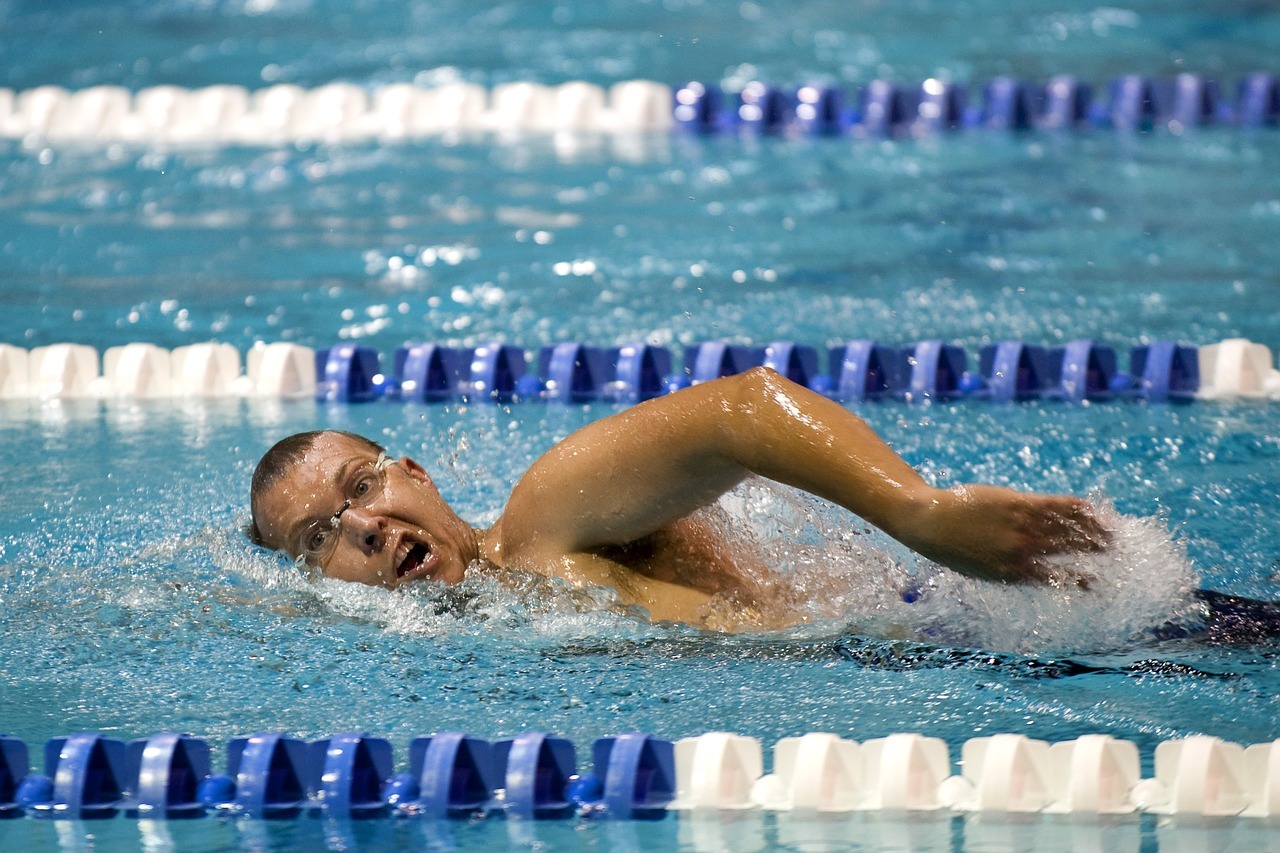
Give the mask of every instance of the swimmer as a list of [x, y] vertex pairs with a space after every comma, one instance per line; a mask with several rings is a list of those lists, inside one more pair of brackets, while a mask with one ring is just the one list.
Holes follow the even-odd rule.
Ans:
[[[752, 474], [796, 487], [844, 507], [923, 556], [969, 577], [1004, 583], [1047, 583], [1064, 577], [1049, 561], [1053, 556], [1105, 550], [1109, 537], [1087, 501], [1071, 496], [1036, 495], [988, 485], [933, 488], [851, 411], [762, 367], [650, 400], [583, 427], [540, 457], [517, 482], [499, 519], [488, 529], [476, 529], [453, 512], [421, 465], [406, 456], [393, 460], [370, 440], [338, 431], [303, 433], [279, 441], [259, 462], [251, 484], [251, 539], [333, 578], [392, 588], [422, 580], [458, 583], [471, 565], [540, 573], [580, 587], [603, 586], [616, 590], [619, 604], [643, 607], [654, 621], [676, 621], [702, 627], [726, 627], [708, 619], [708, 603], [717, 593], [732, 593], [742, 574], [733, 563], [751, 556], [732, 554], [692, 515]], [[740, 626], [753, 622], [747, 606]], [[1075, 577], [1066, 581], [1086, 585], [1089, 578]]]

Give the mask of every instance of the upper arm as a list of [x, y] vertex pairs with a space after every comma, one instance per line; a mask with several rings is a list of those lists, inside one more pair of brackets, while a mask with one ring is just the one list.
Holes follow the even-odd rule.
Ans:
[[515, 485], [502, 517], [502, 535], [506, 550], [533, 550], [544, 553], [570, 553], [610, 544], [626, 544], [649, 534], [711, 502], [742, 479], [747, 470], [725, 453], [721, 425], [726, 388], [710, 389], [700, 386], [637, 405], [578, 430], [538, 459]]

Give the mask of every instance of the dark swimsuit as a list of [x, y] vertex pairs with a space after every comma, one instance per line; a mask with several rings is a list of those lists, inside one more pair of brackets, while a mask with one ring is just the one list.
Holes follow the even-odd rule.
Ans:
[[1195, 598], [1207, 606], [1207, 616], [1201, 624], [1168, 624], [1153, 631], [1157, 640], [1186, 638], [1209, 645], [1253, 645], [1280, 637], [1280, 601], [1267, 601], [1232, 595], [1212, 590], [1201, 589], [1194, 592]]
[[[1050, 679], [1098, 674], [1147, 675], [1183, 677], [1234, 678], [1234, 673], [1202, 669], [1189, 662], [1159, 658], [1146, 658], [1115, 663], [1080, 659], [1031, 656], [915, 641], [888, 641], [850, 635], [837, 642], [833, 649], [839, 656], [869, 668], [898, 671], [939, 668], [1005, 672], [1021, 678]], [[1280, 638], [1280, 601], [1265, 601], [1208, 590], [1196, 590], [1192, 596], [1205, 605], [1203, 619], [1173, 622], [1148, 631], [1148, 636], [1155, 641], [1184, 641], [1201, 646], [1264, 647]], [[918, 600], [919, 593], [913, 590], [914, 598], [903, 597], [909, 601]]]

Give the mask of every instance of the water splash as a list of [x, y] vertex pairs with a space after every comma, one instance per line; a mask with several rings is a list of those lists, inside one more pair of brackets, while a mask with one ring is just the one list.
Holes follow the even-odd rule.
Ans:
[[491, 567], [473, 564], [462, 583], [452, 586], [428, 581], [394, 591], [326, 578], [296, 568], [280, 557], [263, 553], [235, 535], [212, 536], [210, 557], [237, 587], [258, 591], [250, 606], [271, 608], [290, 616], [322, 615], [328, 618], [374, 625], [391, 634], [419, 638], [457, 637], [501, 639], [504, 643], [535, 647], [601, 636], [643, 638], [656, 630], [633, 611], [619, 605], [614, 591], [606, 588], [575, 588], [561, 581], [534, 574], [511, 571], [497, 572]]
[[[922, 558], [850, 514], [796, 490], [754, 478], [696, 515], [697, 521], [712, 530], [740, 568], [742, 589], [714, 596], [708, 611], [708, 624], [741, 627], [744, 617], [766, 627], [799, 625], [791, 631], [798, 643], [854, 635], [1020, 653], [1090, 652], [1123, 648], [1149, 640], [1153, 627], [1197, 620], [1201, 607], [1191, 596], [1198, 579], [1181, 543], [1170, 534], [1161, 518], [1123, 516], [1104, 495], [1093, 496], [1103, 523], [1114, 533], [1107, 552], [1059, 559], [1061, 567], [1094, 579], [1089, 587], [998, 584], [967, 579]], [[452, 588], [432, 583], [391, 591], [308, 576], [247, 545], [237, 535], [213, 532], [200, 536], [213, 561], [254, 604], [288, 615], [321, 615], [375, 625], [392, 634], [411, 636], [492, 636], [521, 645], [556, 644], [605, 637], [637, 640], [681, 634], [684, 629], [649, 624], [638, 613], [620, 606], [612, 589], [578, 589], [545, 577], [472, 567], [465, 582]]]
[[920, 557], [858, 519], [813, 497], [766, 481], [750, 481], [703, 516], [737, 548], [749, 548], [764, 559], [743, 565], [767, 565], [748, 579], [763, 592], [772, 616], [802, 618], [819, 634], [834, 629], [871, 636], [1021, 653], [1050, 653], [1110, 650], [1149, 640], [1151, 629], [1170, 623], [1193, 623], [1203, 610], [1190, 596], [1199, 581], [1181, 543], [1170, 534], [1161, 518], [1123, 516], [1103, 494], [1092, 496], [1101, 520], [1114, 536], [1106, 552], [1058, 558], [1057, 565], [1067, 572], [1094, 579], [1086, 590], [1072, 585], [1008, 585], [971, 580]]

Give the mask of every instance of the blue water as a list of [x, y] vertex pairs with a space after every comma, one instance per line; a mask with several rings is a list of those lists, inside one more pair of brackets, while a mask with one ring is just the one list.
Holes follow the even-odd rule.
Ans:
[[[1277, 737], [1277, 644], [1217, 649], [1151, 638], [1150, 628], [1188, 615], [1185, 592], [1196, 583], [1258, 597], [1280, 597], [1280, 411], [1273, 404], [868, 405], [858, 410], [934, 482], [977, 480], [1095, 495], [1116, 513], [1120, 557], [1092, 565], [1105, 582], [1089, 594], [1039, 593], [956, 583], [873, 536], [839, 537], [862, 525], [794, 495], [753, 486], [724, 510], [835, 612], [796, 632], [725, 637], [636, 621], [542, 584], [514, 593], [478, 578], [459, 590], [398, 594], [306, 582], [241, 538], [251, 466], [276, 437], [321, 425], [360, 430], [423, 462], [468, 519], [492, 520], [510, 484], [540, 451], [610, 407], [325, 405], [228, 402], [195, 403], [0, 403], [0, 727], [36, 746], [51, 736], [90, 728], [124, 738], [185, 729], [214, 743], [265, 728], [307, 737], [364, 728], [403, 748], [413, 735], [460, 727], [486, 738], [550, 729], [586, 748], [594, 737], [638, 728], [675, 738], [723, 728], [763, 740], [823, 729], [861, 740], [907, 730], [945, 737], [957, 755], [965, 738], [1011, 730], [1052, 741], [1100, 731], [1137, 741], [1147, 756], [1158, 741], [1202, 731], [1247, 744]], [[1013, 336], [1047, 344], [1088, 336], [1118, 347], [1165, 336], [1200, 344], [1240, 335], [1279, 347], [1280, 133], [1214, 129], [1188, 134], [966, 134], [914, 141], [746, 138], [445, 138], [384, 147], [312, 145], [274, 149], [51, 148], [34, 139], [0, 144], [0, 340], [13, 344], [229, 341], [366, 342], [385, 353], [409, 338], [465, 344], [497, 338], [517, 343], [792, 339], [821, 346], [863, 336], [898, 344], [938, 336], [969, 348]], [[1120, 72], [1206, 71], [1228, 78], [1269, 65], [1280, 14], [1266, 5], [999, 3], [429, 3], [191, 2], [44, 4], [0, 1], [0, 84], [7, 87], [357, 81], [664, 80], [858, 81], [1070, 72], [1100, 82]], [[715, 846], [670, 821], [631, 830], [538, 829], [530, 839], [503, 825], [455, 828], [456, 845]], [[182, 849], [314, 844], [316, 826], [254, 828], [206, 822], [217, 829], [171, 831]], [[85, 836], [136, 847], [138, 826], [123, 820], [58, 835], [45, 824], [0, 825], [0, 838], [71, 847]], [[925, 837], [915, 849], [952, 849], [984, 837], [974, 824]], [[769, 821], [755, 834], [784, 847], [800, 825]], [[930, 598], [908, 609], [894, 590], [924, 578]], [[373, 827], [365, 844], [425, 829]], [[1151, 821], [1132, 850], [1162, 842]]]

